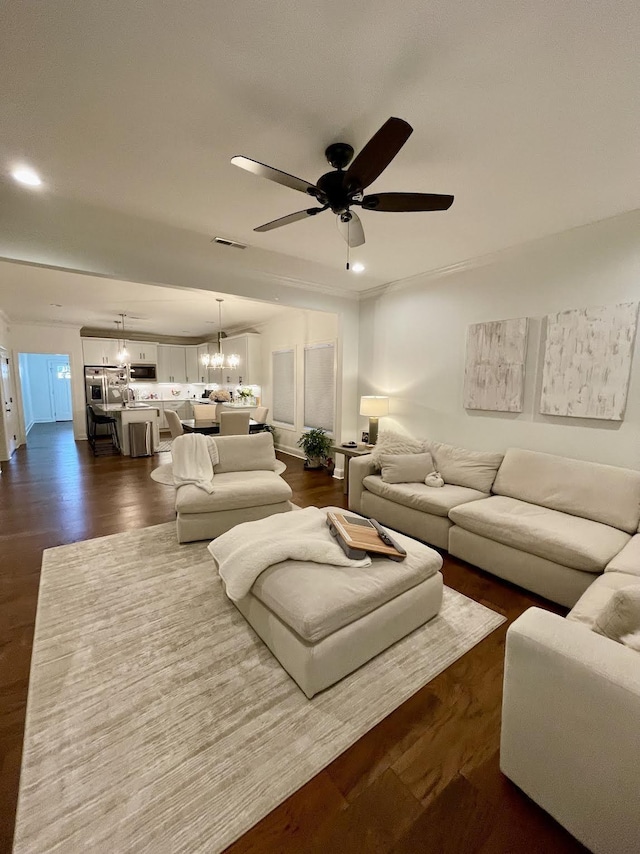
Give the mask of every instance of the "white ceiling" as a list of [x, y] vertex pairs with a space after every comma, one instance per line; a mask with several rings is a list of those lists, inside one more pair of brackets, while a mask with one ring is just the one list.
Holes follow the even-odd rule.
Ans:
[[284, 313], [294, 314], [295, 310], [281, 306], [207, 291], [162, 287], [108, 279], [70, 272], [0, 261], [0, 308], [12, 322], [60, 323], [107, 330], [114, 333], [120, 313], [126, 314], [125, 329], [128, 338], [141, 332], [174, 336], [213, 338], [219, 330], [217, 296], [222, 297], [222, 327], [228, 333], [241, 329], [246, 330]]
[[[636, 0], [539, 0], [535, 4], [505, 0], [445, 0], [390, 2], [293, 0], [167, 3], [150, 0], [58, 0], [54, 4], [7, 0], [0, 32], [0, 172], [23, 160], [38, 169], [46, 183], [41, 195], [67, 198], [209, 235], [222, 234], [281, 255], [277, 270], [299, 276], [300, 259], [323, 266], [314, 282], [331, 270], [336, 286], [354, 290], [430, 270], [639, 207], [640, 7]], [[268, 233], [254, 234], [252, 227], [309, 205], [301, 194], [251, 175], [229, 164], [231, 156], [241, 153], [312, 181], [329, 168], [322, 155], [327, 143], [343, 139], [359, 149], [390, 114], [404, 118], [414, 126], [414, 135], [372, 189], [454, 193], [457, 200], [449, 212], [404, 214], [362, 213], [368, 243], [353, 255], [368, 265], [365, 276], [345, 276], [345, 249], [330, 213]]]

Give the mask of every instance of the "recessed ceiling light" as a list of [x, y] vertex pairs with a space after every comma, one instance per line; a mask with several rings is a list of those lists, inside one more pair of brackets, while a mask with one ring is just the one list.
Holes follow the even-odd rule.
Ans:
[[365, 268], [364, 264], [360, 262], [356, 262], [351, 265], [351, 270], [352, 268], [353, 272], [358, 273], [364, 272]]
[[38, 187], [42, 185], [42, 180], [35, 170], [27, 166], [18, 166], [12, 170], [11, 175], [16, 181], [24, 185], [34, 187]]

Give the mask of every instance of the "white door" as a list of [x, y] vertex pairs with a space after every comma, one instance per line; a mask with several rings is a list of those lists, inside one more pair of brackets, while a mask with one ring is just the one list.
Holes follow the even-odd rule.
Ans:
[[15, 400], [15, 393], [13, 387], [13, 383], [10, 360], [6, 351], [0, 350], [1, 370], [1, 381], [2, 403], [4, 411], [3, 423], [7, 442], [7, 447], [9, 458], [18, 446], [17, 434], [18, 436], [18, 412]]
[[49, 383], [54, 421], [72, 421], [71, 391], [71, 378], [69, 361], [64, 359], [50, 359], [48, 362], [49, 374]]

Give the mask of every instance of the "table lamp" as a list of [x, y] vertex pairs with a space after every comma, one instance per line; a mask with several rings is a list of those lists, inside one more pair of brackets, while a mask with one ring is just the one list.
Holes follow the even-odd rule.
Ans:
[[378, 418], [389, 414], [389, 398], [385, 396], [362, 396], [360, 402], [360, 415], [369, 417], [369, 444], [373, 445], [377, 442], [378, 432]]

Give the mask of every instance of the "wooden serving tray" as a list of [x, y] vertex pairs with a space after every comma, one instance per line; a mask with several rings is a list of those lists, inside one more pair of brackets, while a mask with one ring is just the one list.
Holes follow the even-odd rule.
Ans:
[[374, 527], [350, 523], [344, 514], [328, 512], [327, 517], [336, 530], [350, 548], [404, 559], [405, 554], [395, 548], [384, 543]]

